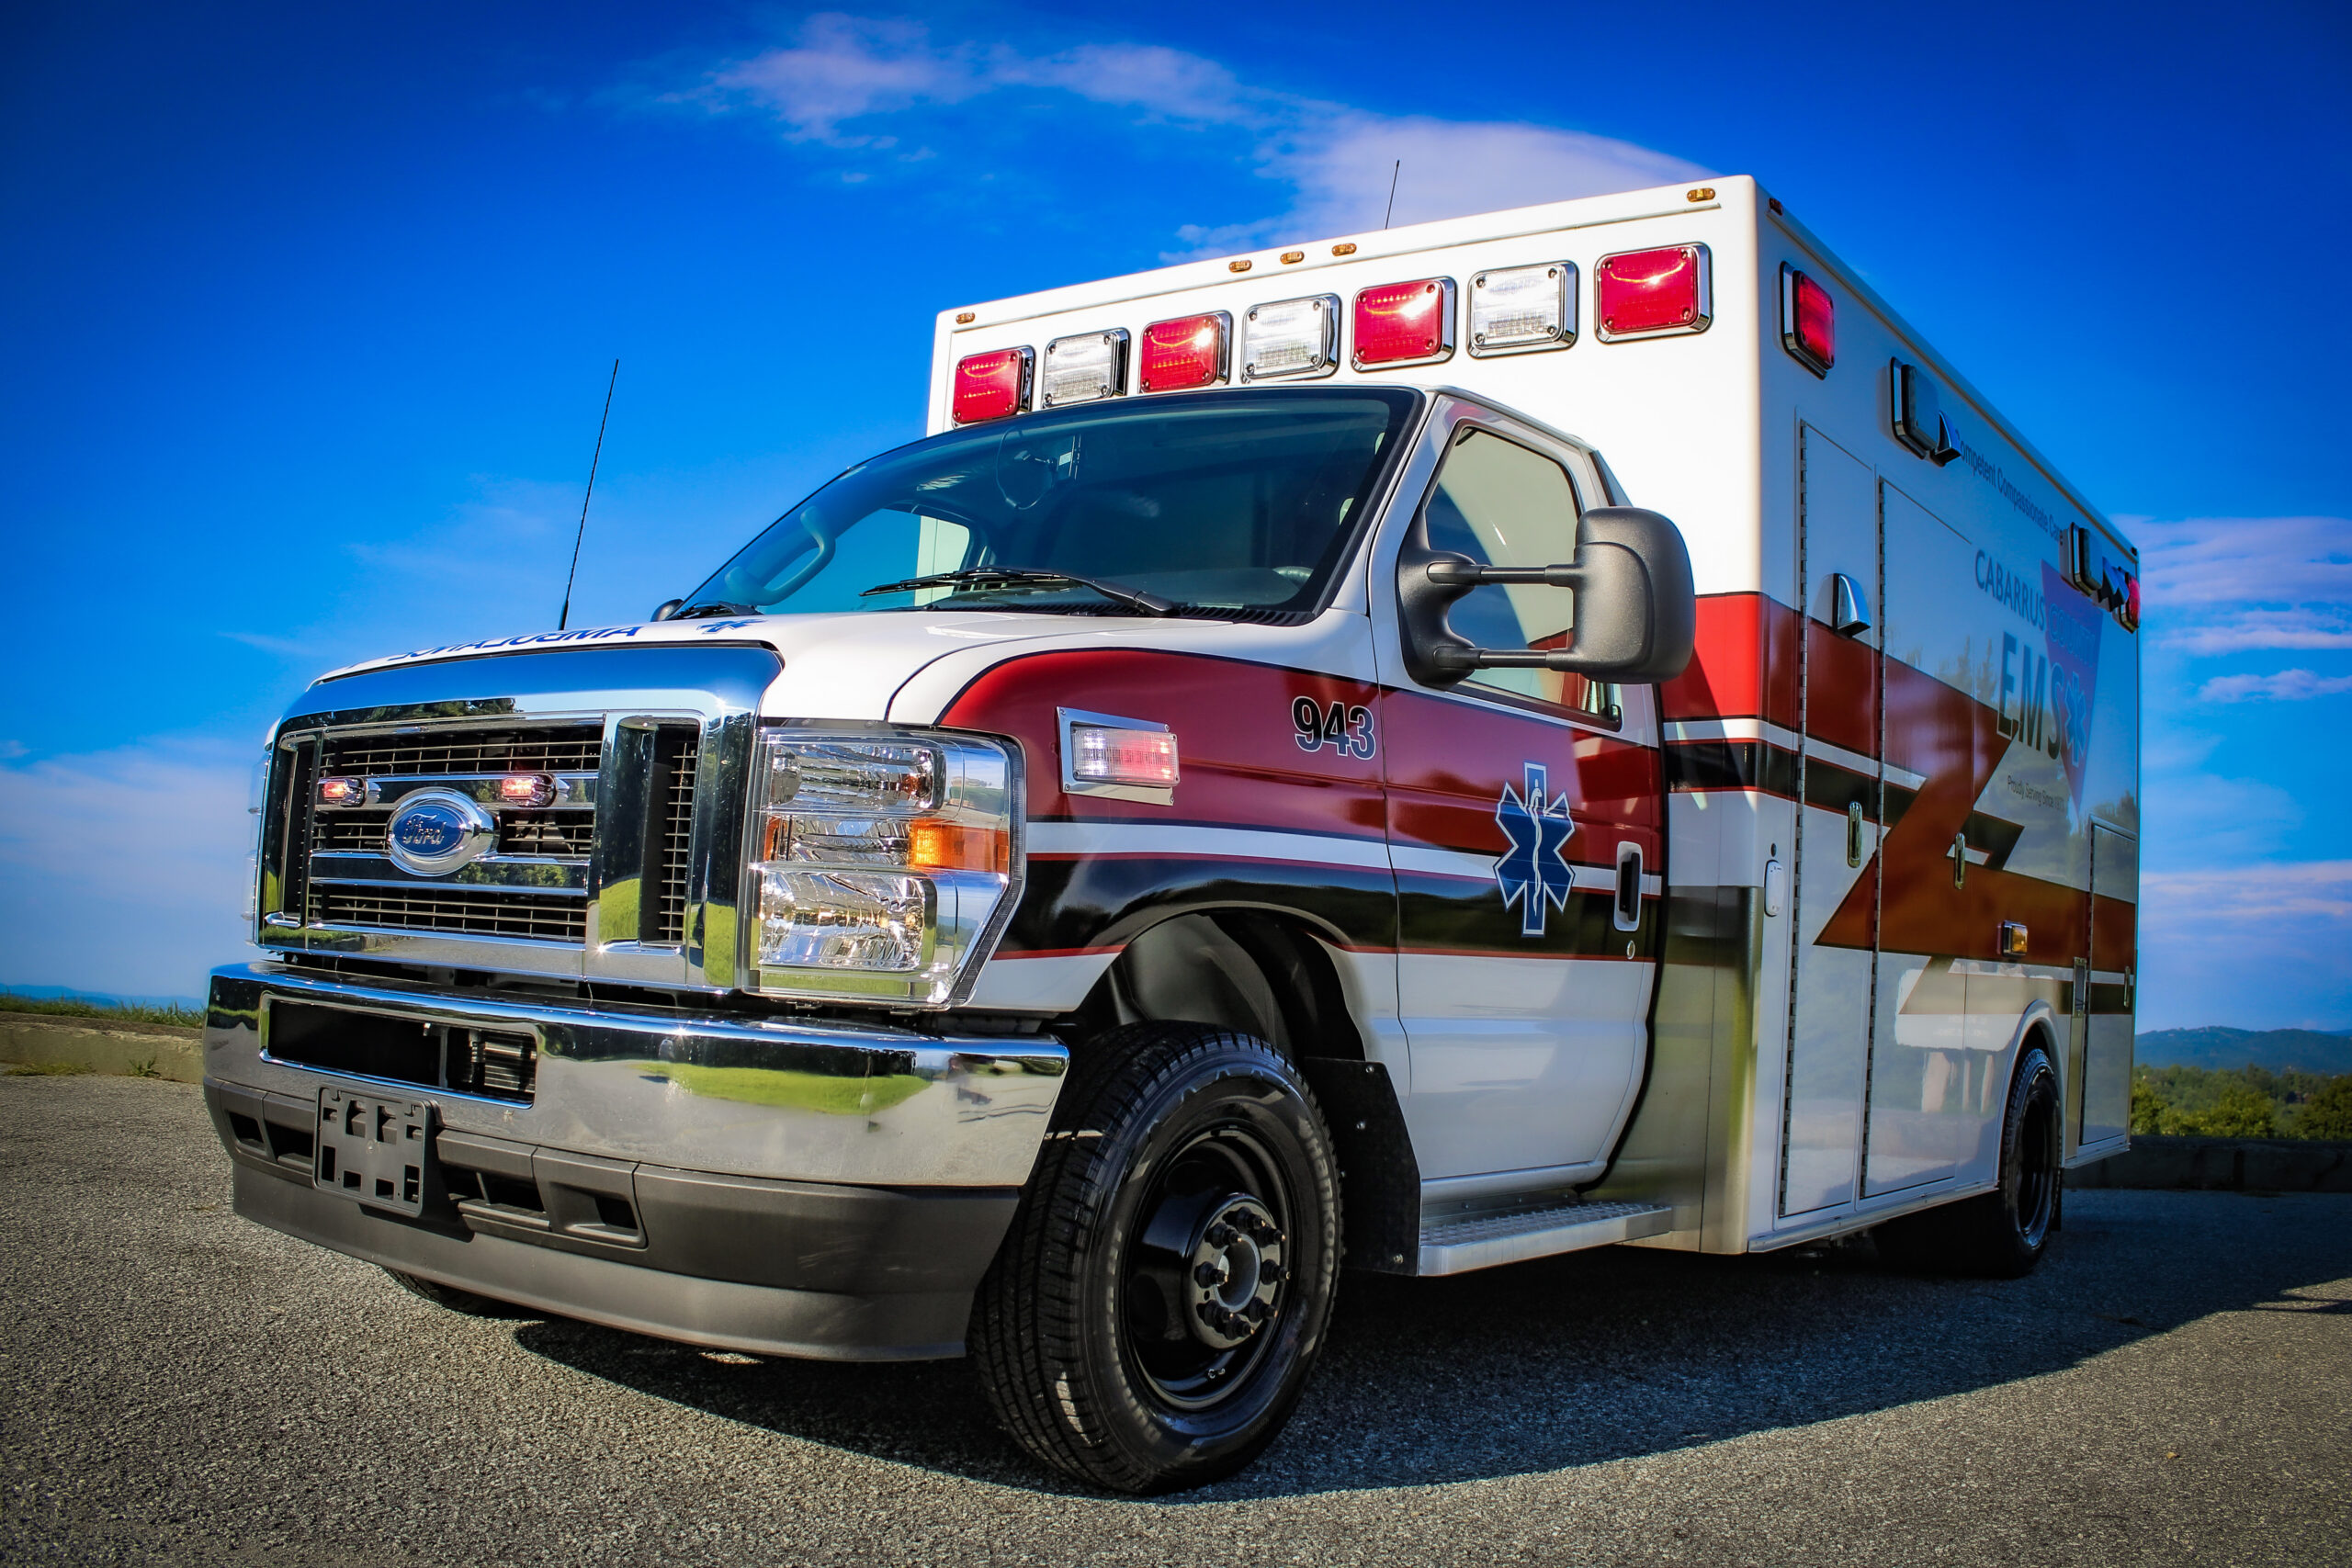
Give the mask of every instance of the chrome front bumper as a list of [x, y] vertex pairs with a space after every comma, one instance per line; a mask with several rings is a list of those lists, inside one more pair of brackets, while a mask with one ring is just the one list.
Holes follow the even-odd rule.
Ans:
[[[1068, 1063], [1064, 1047], [1037, 1038], [956, 1037], [519, 999], [512, 993], [437, 990], [254, 964], [215, 971], [205, 1032], [206, 1099], [237, 1169], [236, 1208], [259, 1223], [385, 1266], [529, 1306], [671, 1337], [771, 1353], [850, 1358], [955, 1355], [972, 1289], [987, 1268], [1032, 1168]], [[271, 1012], [288, 1003], [412, 1023], [527, 1033], [536, 1043], [536, 1080], [527, 1102], [276, 1059], [269, 1050]], [[313, 1186], [310, 1156], [322, 1089], [334, 1087], [431, 1104], [439, 1164], [464, 1179], [414, 1218]]]

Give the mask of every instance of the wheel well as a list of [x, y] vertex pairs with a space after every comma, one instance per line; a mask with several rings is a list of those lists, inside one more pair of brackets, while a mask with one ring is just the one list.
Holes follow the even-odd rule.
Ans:
[[1346, 992], [1328, 950], [1303, 924], [1278, 914], [1250, 908], [1189, 912], [1163, 921], [1133, 937], [1078, 1011], [1086, 1033], [1142, 1021], [1201, 1022], [1263, 1038], [1295, 1061], [1309, 1056], [1363, 1060], [1363, 1046], [1348, 1005]]

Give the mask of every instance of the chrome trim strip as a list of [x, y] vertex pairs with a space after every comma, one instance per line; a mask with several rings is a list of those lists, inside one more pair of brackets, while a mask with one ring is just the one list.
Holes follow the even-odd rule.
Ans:
[[583, 857], [537, 857], [486, 855], [451, 873], [434, 874], [409, 873], [385, 856], [366, 852], [318, 851], [311, 854], [311, 881], [320, 884], [390, 887], [406, 890], [471, 887], [492, 887], [553, 897], [582, 897], [587, 894], [590, 861]]

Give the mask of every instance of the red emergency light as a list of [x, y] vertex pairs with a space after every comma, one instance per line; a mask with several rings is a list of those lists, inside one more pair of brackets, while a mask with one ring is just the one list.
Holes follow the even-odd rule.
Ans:
[[1026, 412], [1029, 407], [1034, 355], [1030, 347], [1022, 346], [966, 356], [956, 363], [952, 385], [951, 413], [956, 424], [967, 424]]
[[1835, 358], [1834, 302], [1827, 290], [1804, 272], [1784, 265], [1781, 267], [1782, 341], [1785, 349], [1817, 377], [1826, 377]]
[[1139, 358], [1138, 385], [1144, 392], [1177, 390], [1210, 386], [1223, 381], [1228, 377], [1231, 318], [1228, 312], [1217, 311], [1154, 322], [1144, 331]]
[[1454, 344], [1454, 280], [1440, 277], [1368, 288], [1354, 296], [1352, 364], [1359, 369], [1376, 365], [1403, 365], [1437, 362], [1450, 357]]
[[1603, 342], [1702, 332], [1710, 324], [1712, 313], [1708, 248], [1702, 243], [1611, 254], [1601, 259], [1595, 271], [1599, 334]]

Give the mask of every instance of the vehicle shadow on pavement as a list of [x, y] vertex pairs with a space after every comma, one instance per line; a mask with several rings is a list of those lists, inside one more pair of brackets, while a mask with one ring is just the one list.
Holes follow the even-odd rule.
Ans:
[[[2068, 1194], [2065, 1228], [2033, 1277], [2003, 1282], [1903, 1275], [1883, 1267], [1869, 1241], [1747, 1258], [1713, 1258], [1621, 1247], [1440, 1280], [1347, 1275], [1329, 1346], [1291, 1427], [1258, 1464], [1229, 1482], [1152, 1503], [1156, 1506], [1498, 1477], [1577, 1467], [1871, 1412], [2052, 1372], [2220, 1311], [2258, 1308], [2297, 1288], [2352, 1278], [2352, 1199], [2105, 1191]], [[728, 1419], [888, 1461], [1024, 1490], [1085, 1493], [1025, 1459], [995, 1427], [968, 1361], [860, 1366], [729, 1358], [577, 1324], [544, 1321], [516, 1329], [522, 1347], [583, 1372]]]

